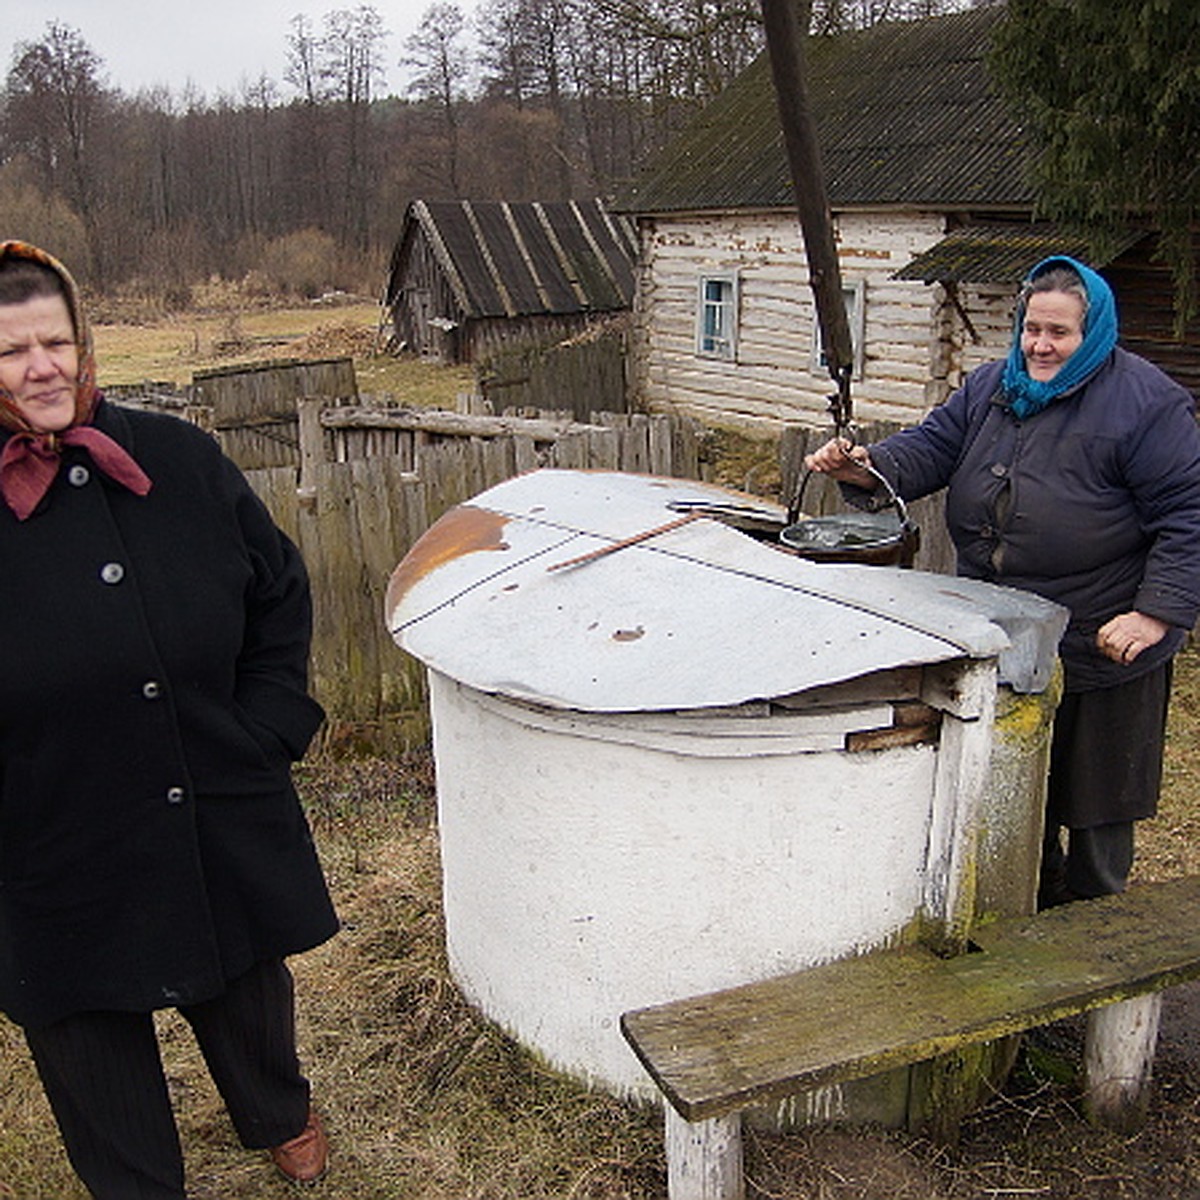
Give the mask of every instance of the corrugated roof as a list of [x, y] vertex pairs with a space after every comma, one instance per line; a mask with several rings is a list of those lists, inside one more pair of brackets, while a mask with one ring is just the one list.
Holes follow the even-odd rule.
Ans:
[[1088, 262], [1096, 268], [1103, 268], [1145, 236], [1145, 231], [1131, 230], [1103, 256], [1094, 255], [1089, 240], [1071, 234], [1052, 224], [985, 223], [958, 228], [894, 274], [891, 278], [929, 282], [1019, 283], [1036, 263], [1050, 255], [1068, 255]]
[[614, 311], [629, 307], [633, 292], [634, 238], [623, 219], [607, 212], [600, 201], [555, 203], [461, 202], [414, 201], [409, 207], [393, 261], [386, 302], [395, 301], [404, 283], [401, 274], [414, 238], [423, 234], [452, 289], [464, 317], [504, 317]]
[[[991, 87], [986, 64], [993, 28], [1003, 12], [1000, 5], [920, 21], [880, 24], [864, 31], [808, 40], [809, 101], [816, 121], [831, 206], [1032, 207], [1033, 194], [1024, 177], [1025, 151], [1020, 129]], [[620, 200], [620, 210], [642, 213], [694, 210], [794, 207], [795, 202], [768, 59], [765, 52], [666, 150]]]

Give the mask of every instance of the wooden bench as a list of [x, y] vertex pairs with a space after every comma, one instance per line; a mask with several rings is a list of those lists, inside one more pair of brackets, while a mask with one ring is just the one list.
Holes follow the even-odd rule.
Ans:
[[919, 945], [879, 951], [748, 985], [629, 1012], [620, 1019], [623, 1034], [666, 1098], [666, 1133], [670, 1200], [743, 1200], [740, 1113], [744, 1107], [816, 1087], [860, 1078], [1022, 1031], [1091, 1009], [1085, 1057], [1088, 1110], [1093, 1119], [1128, 1128], [1144, 1104], [1157, 1031], [1160, 990], [1200, 976], [1200, 876], [1160, 883], [1133, 885], [1125, 894], [1054, 908], [1031, 917], [1002, 919], [973, 929], [968, 952], [944, 958]]

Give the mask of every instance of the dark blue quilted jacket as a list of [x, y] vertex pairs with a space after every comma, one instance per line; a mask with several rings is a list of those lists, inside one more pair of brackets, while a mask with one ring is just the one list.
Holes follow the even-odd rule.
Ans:
[[[1118, 348], [1088, 381], [1024, 422], [1014, 418], [999, 387], [1003, 363], [990, 363], [972, 373], [961, 388], [917, 426], [894, 435], [869, 448], [874, 464], [907, 501], [947, 487], [946, 517], [961, 574], [1031, 591], [1068, 607], [1072, 616], [1061, 646], [1067, 690], [1085, 690], [1115, 685], [1158, 666], [1178, 649], [1200, 613], [1200, 439], [1191, 394], [1146, 360]], [[1093, 644], [1097, 630], [1114, 615], [1134, 609], [1156, 617], [1174, 627], [1162, 643], [1125, 667], [1102, 656]]]

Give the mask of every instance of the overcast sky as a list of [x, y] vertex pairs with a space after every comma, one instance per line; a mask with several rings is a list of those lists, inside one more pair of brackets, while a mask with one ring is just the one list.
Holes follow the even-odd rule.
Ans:
[[[280, 86], [282, 97], [292, 93], [284, 82], [287, 42], [292, 18], [300, 13], [309, 18], [313, 32], [320, 34], [326, 12], [357, 9], [360, 0], [331, 0], [323, 3], [312, 0], [2, 0], [4, 41], [0, 41], [3, 73], [7, 75], [16, 45], [44, 37], [48, 23], [55, 20], [76, 29], [103, 61], [108, 83], [126, 93], [161, 84], [179, 96], [189, 82], [210, 99], [221, 93], [237, 96], [244, 82], [254, 83], [264, 73]], [[383, 44], [388, 83], [383, 91], [402, 92], [409, 74], [398, 65], [406, 40], [434, 0], [374, 0], [373, 6], [391, 35]], [[467, 15], [474, 11], [476, 0], [457, 0]]]

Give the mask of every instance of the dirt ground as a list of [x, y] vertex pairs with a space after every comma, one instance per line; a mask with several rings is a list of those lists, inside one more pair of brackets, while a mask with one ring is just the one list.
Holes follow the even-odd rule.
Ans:
[[751, 1135], [748, 1146], [748, 1200], [985, 1200], [995, 1197], [1040, 1197], [1049, 1200], [1200, 1200], [1200, 983], [1174, 989], [1166, 994], [1155, 1070], [1154, 1098], [1146, 1128], [1131, 1137], [1090, 1127], [1080, 1111], [1078, 1081], [1084, 1029], [1084, 1018], [1074, 1018], [1026, 1036], [1016, 1069], [1000, 1095], [965, 1120], [958, 1145], [938, 1146], [911, 1135], [864, 1129], [820, 1129], [780, 1138]]

